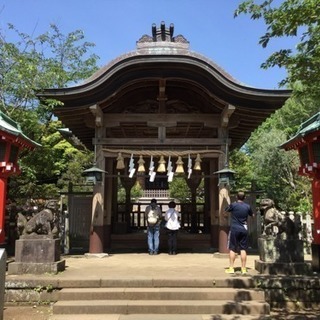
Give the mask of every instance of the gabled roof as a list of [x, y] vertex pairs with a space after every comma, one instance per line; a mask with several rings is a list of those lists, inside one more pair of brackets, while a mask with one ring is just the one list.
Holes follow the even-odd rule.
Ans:
[[0, 131], [7, 133], [10, 136], [14, 137], [16, 141], [17, 142], [25, 147], [30, 148], [34, 148], [37, 146], [41, 146], [41, 145], [27, 137], [22, 131], [19, 125], [13, 120], [2, 112], [0, 110]]
[[[244, 86], [235, 80], [212, 61], [201, 55], [189, 50], [189, 42], [181, 35], [174, 37], [172, 24], [168, 29], [162, 23], [159, 29], [152, 25], [152, 36], [145, 35], [138, 41], [136, 50], [118, 57], [102, 68], [80, 85], [68, 88], [47, 89], [37, 95], [42, 99], [48, 98], [60, 100], [65, 105], [54, 108], [54, 113], [73, 134], [78, 137], [83, 144], [92, 150], [92, 139], [94, 135], [94, 117], [89, 108], [93, 105], [98, 104], [104, 114], [131, 113], [158, 113], [159, 95], [163, 94], [167, 113], [209, 114], [213, 116], [220, 117], [222, 111], [226, 106], [231, 105], [236, 107], [231, 119], [233, 123], [229, 128], [229, 137], [232, 142], [231, 149], [242, 146], [258, 126], [276, 110], [280, 108], [292, 93], [288, 90], [277, 90], [261, 89]], [[133, 128], [135, 124], [126, 123], [117, 132], [110, 130], [109, 134], [123, 134], [122, 138], [131, 137], [130, 124]], [[180, 136], [184, 136], [189, 129], [187, 124], [180, 123]], [[141, 123], [140, 131], [148, 138], [149, 127], [145, 124]], [[194, 133], [199, 135], [204, 132], [205, 126], [200, 124]]]
[[285, 150], [294, 149], [297, 144], [303, 140], [306, 136], [311, 135], [314, 133], [319, 132], [318, 136], [319, 134], [320, 136], [320, 112], [318, 112], [307, 120], [301, 124], [296, 134], [291, 138], [280, 146], [280, 148], [287, 149]]

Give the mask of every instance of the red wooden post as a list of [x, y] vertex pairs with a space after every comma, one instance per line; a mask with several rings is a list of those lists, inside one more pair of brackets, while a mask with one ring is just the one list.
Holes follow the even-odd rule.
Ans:
[[5, 214], [6, 206], [6, 194], [7, 178], [0, 177], [0, 244], [3, 244], [5, 241], [5, 218], [6, 212]]
[[25, 136], [22, 132], [18, 124], [0, 111], [0, 202], [0, 244], [5, 244], [5, 223], [6, 207], [7, 185], [7, 180], [10, 175], [14, 174], [18, 174], [20, 172], [19, 167], [17, 162], [18, 158], [19, 151], [22, 149], [27, 149], [31, 150], [40, 145]]
[[312, 252], [312, 266], [314, 270], [320, 271], [320, 112], [319, 112], [303, 123], [302, 123], [296, 135], [280, 146], [286, 150], [298, 150], [300, 159], [300, 165], [298, 173], [301, 175], [306, 176], [312, 179], [313, 214], [314, 223], [313, 228], [313, 242], [311, 246]]
[[314, 240], [313, 242], [320, 245], [320, 181], [318, 178], [314, 177], [312, 184], [313, 205], [313, 215], [314, 221], [313, 236]]

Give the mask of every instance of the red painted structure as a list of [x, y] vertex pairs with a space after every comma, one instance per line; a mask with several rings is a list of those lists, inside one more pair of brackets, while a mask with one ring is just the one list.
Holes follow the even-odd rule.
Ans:
[[314, 224], [313, 231], [313, 249], [312, 247], [313, 263], [316, 259], [316, 269], [320, 268], [320, 215], [320, 112], [319, 112], [303, 123], [301, 125], [296, 135], [282, 145], [281, 148], [288, 150], [297, 150], [299, 153], [300, 161], [299, 174], [305, 176], [309, 177], [312, 181], [313, 211]]
[[11, 175], [20, 173], [18, 162], [18, 157], [20, 150], [25, 149], [33, 150], [38, 144], [27, 137], [22, 132], [18, 124], [10, 118], [1, 112], [0, 113], [0, 244], [5, 243], [5, 215], [7, 191], [7, 180]]

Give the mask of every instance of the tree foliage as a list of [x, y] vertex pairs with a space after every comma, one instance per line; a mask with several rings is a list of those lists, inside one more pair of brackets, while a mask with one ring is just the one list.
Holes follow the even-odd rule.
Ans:
[[[297, 174], [299, 163], [297, 151], [286, 152], [278, 147], [295, 134], [303, 122], [319, 111], [320, 81], [320, 8], [318, 0], [285, 0], [281, 1], [269, 0], [262, 1], [248, 0], [241, 3], [236, 11], [235, 16], [242, 14], [249, 14], [253, 20], [261, 19], [266, 23], [266, 32], [260, 38], [259, 42], [263, 47], [267, 47], [271, 41], [287, 37], [296, 39], [297, 43], [296, 47], [282, 47], [271, 55], [260, 67], [267, 68], [276, 66], [286, 68], [289, 76], [281, 82], [280, 86], [288, 86], [293, 89], [293, 94], [283, 107], [264, 122], [251, 136], [243, 151], [251, 160], [252, 179], [258, 188], [264, 190], [266, 196], [273, 198], [282, 209], [289, 210], [311, 211], [311, 186], [309, 180]], [[237, 167], [244, 168], [240, 163], [236, 163]]]
[[298, 97], [294, 96], [287, 101], [285, 105], [263, 123], [251, 136], [243, 149], [234, 151], [231, 155], [230, 160], [232, 167], [237, 173], [237, 188], [248, 190], [249, 182], [253, 183], [259, 191], [263, 191], [263, 196], [271, 198], [275, 201], [278, 207], [284, 210], [290, 210], [307, 212], [311, 210], [312, 198], [310, 181], [306, 178], [298, 175], [298, 168], [300, 163], [297, 151], [285, 151], [279, 147], [288, 140], [288, 138], [296, 133], [301, 123], [313, 115], [316, 109], [316, 103], [309, 98]]
[[267, 68], [277, 66], [286, 68], [288, 72], [288, 77], [281, 82], [281, 85], [290, 85], [298, 82], [302, 84], [298, 89], [306, 92], [315, 96], [319, 96], [320, 90], [320, 6], [318, 0], [283, 0], [279, 6], [275, 0], [267, 0], [259, 1], [249, 0], [241, 3], [235, 13], [235, 17], [241, 14], [250, 14], [252, 19], [263, 19], [267, 27], [265, 34], [261, 36], [259, 43], [264, 47], [268, 45], [270, 41], [276, 38], [293, 37], [297, 37], [297, 45], [293, 48], [282, 48], [275, 52], [262, 64], [262, 68]]
[[[95, 45], [84, 40], [84, 33], [79, 30], [64, 35], [57, 26], [52, 24], [48, 32], [33, 37], [17, 30], [13, 25], [9, 23], [7, 35], [2, 29], [0, 35], [0, 110], [19, 123], [23, 132], [30, 138], [43, 145], [30, 153], [23, 152], [19, 162], [22, 170], [22, 175], [10, 178], [9, 187], [9, 196], [13, 198], [44, 197], [51, 197], [56, 195], [59, 188], [66, 188], [68, 178], [74, 182], [82, 181], [81, 173], [92, 159], [91, 152], [81, 152], [64, 139], [57, 130], [63, 125], [53, 117], [53, 108], [60, 103], [51, 99], [42, 104], [35, 94], [45, 88], [51, 88], [64, 87], [75, 84], [89, 77], [97, 68], [98, 57], [89, 51]], [[10, 37], [19, 39], [13, 42], [6, 39]]]
[[[170, 197], [178, 200], [183, 203], [190, 203], [192, 198], [191, 192], [186, 181], [186, 178], [184, 177], [175, 176], [173, 180], [169, 184], [169, 191]], [[197, 203], [202, 203], [204, 200], [204, 179], [202, 179], [197, 189], [196, 198]]]
[[230, 166], [235, 172], [235, 180], [234, 185], [231, 186], [232, 190], [250, 190], [255, 179], [254, 178], [253, 166], [252, 159], [248, 153], [243, 150], [235, 149], [230, 154]]

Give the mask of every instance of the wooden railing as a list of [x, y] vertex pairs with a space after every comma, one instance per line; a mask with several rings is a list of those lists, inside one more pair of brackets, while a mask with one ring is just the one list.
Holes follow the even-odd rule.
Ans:
[[[113, 220], [114, 224], [126, 224], [128, 228], [135, 229], [145, 229], [147, 225], [145, 217], [145, 212], [146, 206], [150, 203], [131, 203], [130, 207], [127, 211], [126, 204], [118, 204], [116, 213]], [[205, 232], [208, 228], [205, 217], [205, 204], [196, 204], [197, 211], [193, 214], [192, 204], [188, 203], [181, 203], [176, 206], [176, 210], [181, 213], [181, 227], [187, 230], [193, 229], [198, 231], [195, 232]], [[161, 209], [163, 216], [168, 208], [168, 204], [159, 202], [157, 203]]]
[[153, 189], [151, 190], [144, 190], [143, 193], [142, 197], [145, 198], [151, 198], [149, 199], [156, 198], [168, 198], [170, 197], [169, 190]]

